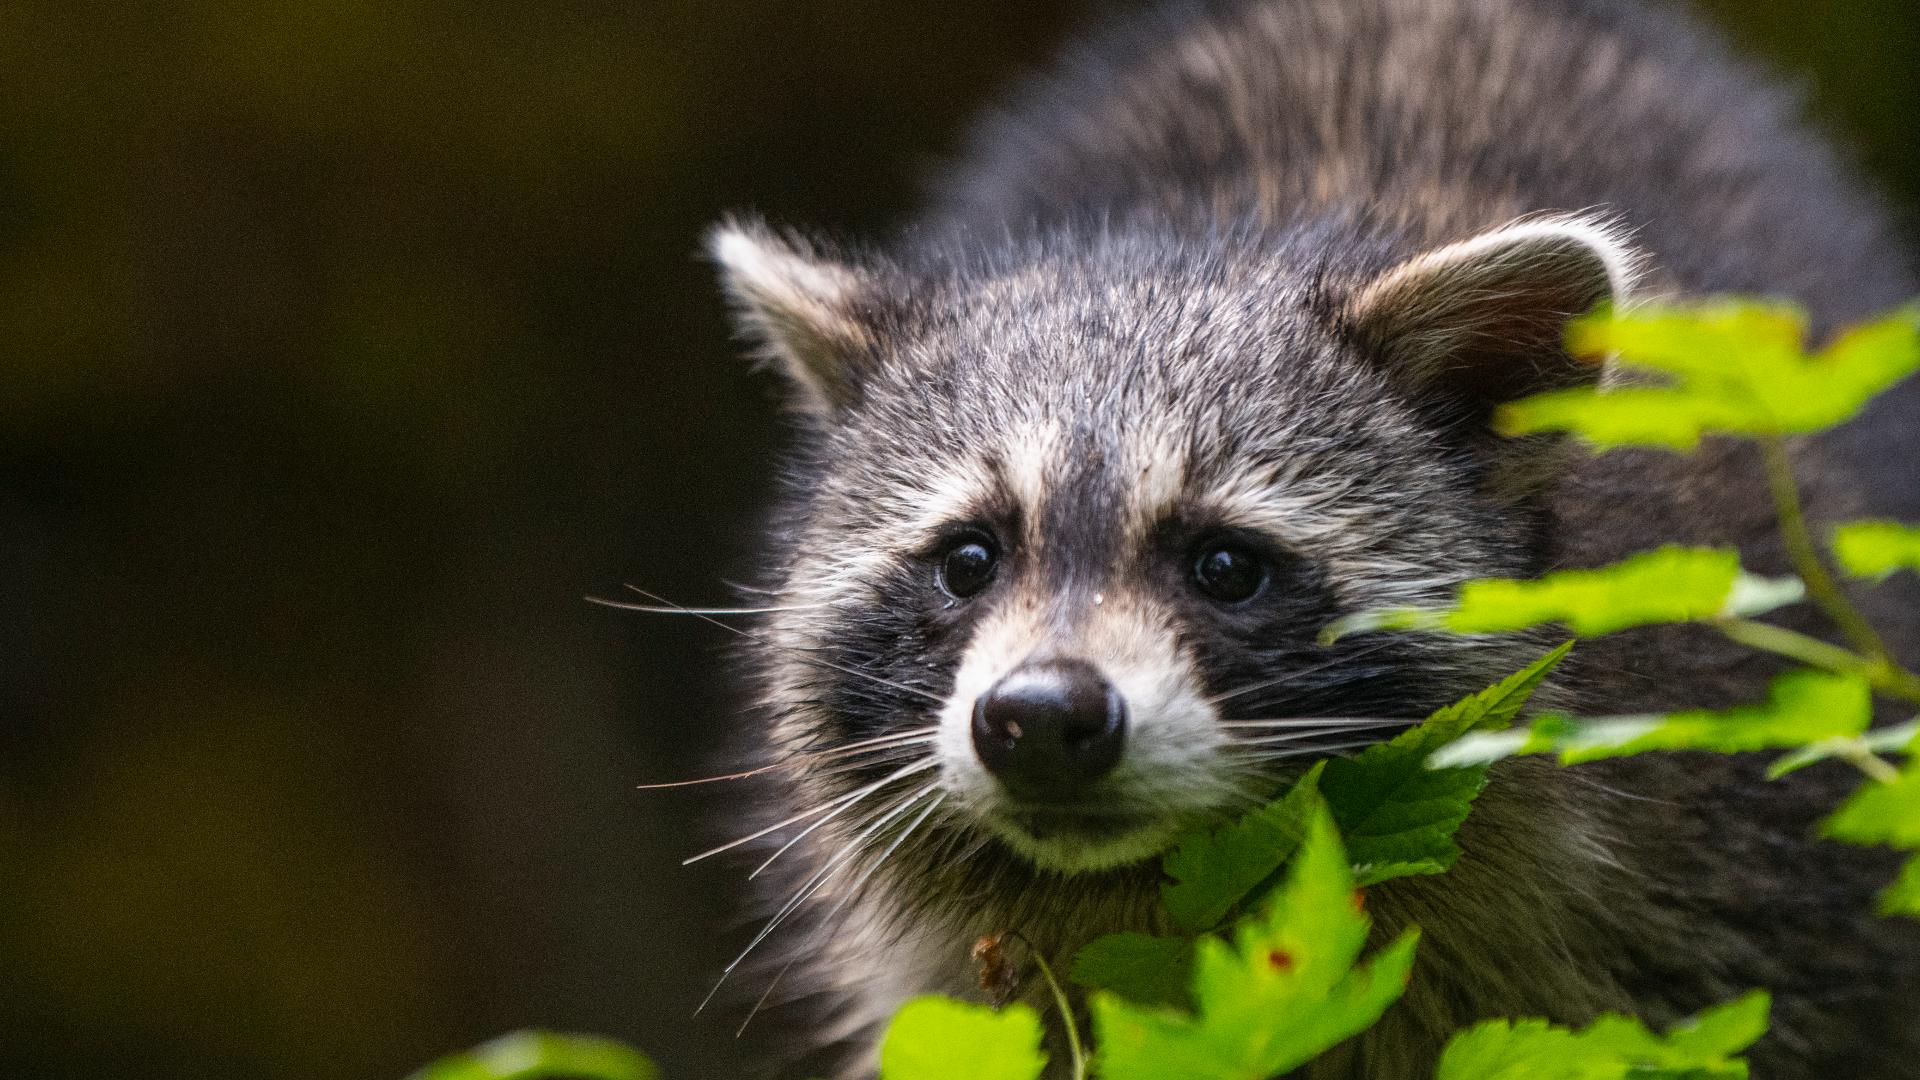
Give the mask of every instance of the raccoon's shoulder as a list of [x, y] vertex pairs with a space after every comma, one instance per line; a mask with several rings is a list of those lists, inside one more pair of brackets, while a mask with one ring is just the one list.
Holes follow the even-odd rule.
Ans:
[[1602, 0], [1189, 0], [1155, 8], [1072, 48], [1052, 70], [1034, 78], [977, 126], [965, 153], [937, 176], [934, 218], [989, 229], [1148, 212], [1204, 224], [1248, 217], [1281, 226], [1305, 216], [1353, 220], [1421, 246], [1472, 234], [1525, 213], [1603, 208], [1632, 227], [1668, 285], [1690, 291], [1750, 291], [1796, 296], [1827, 318], [1846, 320], [1894, 303], [1910, 289], [1904, 255], [1877, 204], [1830, 147], [1800, 125], [1797, 98], [1733, 57], [1716, 35], [1679, 11], [1656, 5]]

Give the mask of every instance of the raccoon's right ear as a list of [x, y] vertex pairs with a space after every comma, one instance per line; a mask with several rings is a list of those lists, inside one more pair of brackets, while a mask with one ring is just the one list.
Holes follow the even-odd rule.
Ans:
[[1569, 320], [1601, 305], [1624, 302], [1639, 259], [1616, 227], [1601, 219], [1571, 215], [1523, 220], [1419, 255], [1389, 270], [1356, 292], [1346, 314], [1363, 343], [1382, 361], [1390, 376], [1425, 400], [1449, 402], [1476, 418], [1486, 418], [1495, 406], [1526, 395], [1598, 379], [1600, 368], [1569, 355], [1563, 342]]
[[869, 282], [860, 270], [820, 255], [804, 241], [753, 222], [727, 221], [710, 231], [706, 250], [721, 267], [723, 283], [742, 333], [755, 342], [761, 355], [775, 363], [796, 387], [799, 407], [809, 413], [830, 414], [851, 403], [856, 391], [854, 371], [861, 358], [871, 353], [872, 339], [859, 314], [869, 295]]

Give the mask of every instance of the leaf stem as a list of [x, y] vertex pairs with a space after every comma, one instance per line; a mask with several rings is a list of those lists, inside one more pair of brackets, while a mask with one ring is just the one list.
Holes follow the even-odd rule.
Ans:
[[1755, 620], [1735, 618], [1721, 618], [1713, 621], [1712, 625], [1731, 640], [1750, 647], [1788, 657], [1829, 671], [1873, 675], [1873, 661], [1852, 651], [1800, 632]]
[[1857, 740], [1850, 740], [1845, 746], [1839, 749], [1838, 755], [1857, 767], [1861, 772], [1874, 781], [1882, 783], [1892, 783], [1899, 779], [1899, 771], [1890, 763], [1876, 754], [1869, 748]]
[[1916, 730], [1920, 730], [1920, 715], [1902, 724], [1880, 728], [1850, 741], [1851, 745], [1839, 749], [1837, 754], [1852, 763], [1870, 778], [1883, 782], [1893, 782], [1899, 778], [1899, 770], [1879, 754], [1883, 750], [1892, 750], [1906, 754], [1911, 758], [1916, 750]]
[[1756, 620], [1733, 618], [1716, 619], [1710, 624], [1732, 640], [1750, 647], [1773, 653], [1830, 671], [1864, 675], [1875, 690], [1912, 701], [1920, 701], [1920, 677], [1888, 661], [1878, 661], [1803, 633]]
[[1804, 509], [1784, 440], [1779, 435], [1762, 435], [1758, 440], [1783, 542], [1799, 576], [1804, 580], [1813, 598], [1855, 646], [1875, 667], [1892, 667], [1889, 654], [1882, 640], [1845, 594], [1828, 569], [1807, 527]]
[[1027, 942], [1030, 955], [1052, 994], [1063, 1021], [1069, 1046], [1071, 1062], [1071, 1080], [1086, 1080], [1087, 1070], [1087, 1060], [1070, 1003], [1063, 989], [1040, 951]]
[[1874, 681], [1875, 685], [1889, 693], [1911, 701], [1920, 702], [1920, 676], [1890, 661], [1869, 672], [1870, 679]]

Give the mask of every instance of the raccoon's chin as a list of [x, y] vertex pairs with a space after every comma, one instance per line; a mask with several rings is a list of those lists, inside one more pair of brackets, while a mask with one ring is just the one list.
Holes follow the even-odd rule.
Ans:
[[1065, 874], [1090, 873], [1114, 869], [1152, 859], [1165, 852], [1179, 831], [1179, 823], [1157, 816], [1105, 813], [1095, 814], [1075, 809], [1009, 806], [995, 810], [987, 816], [984, 823], [1014, 851], [1042, 870]]

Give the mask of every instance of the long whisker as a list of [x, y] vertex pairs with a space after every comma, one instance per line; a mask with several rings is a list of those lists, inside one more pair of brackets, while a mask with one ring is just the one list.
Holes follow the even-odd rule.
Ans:
[[917, 754], [933, 740], [933, 736], [924, 736], [913, 740], [868, 748], [853, 754], [844, 755], [840, 761], [823, 766], [808, 766], [808, 776], [827, 777], [869, 771], [885, 766], [890, 762], [904, 762], [908, 755]]
[[829, 763], [824, 767], [808, 762], [805, 767], [809, 775], [824, 777], [872, 769], [890, 760], [902, 760], [897, 756], [904, 751], [912, 751], [936, 740], [937, 733], [929, 732], [922, 734], [889, 738], [823, 752], [813, 752], [808, 755]]
[[[862, 670], [833, 662], [781, 644], [697, 612], [633, 585], [626, 587], [654, 602], [686, 614], [767, 648], [796, 655], [812, 663], [880, 685], [918, 696], [936, 704], [945, 704], [941, 698], [928, 690], [892, 681]], [[587, 601], [619, 608], [619, 603], [588, 596]]]
[[784, 768], [793, 767], [791, 762], [781, 761], [742, 772], [688, 780], [637, 785], [635, 790], [658, 790], [676, 788], [750, 778]]
[[[936, 728], [930, 726], [859, 742], [816, 753], [817, 757], [824, 759], [847, 756], [863, 756], [862, 751], [875, 752], [932, 741]], [[662, 790], [751, 778], [782, 769], [800, 768], [800, 762], [784, 760], [741, 772], [687, 780], [636, 785], [636, 790]], [[854, 768], [871, 767], [862, 765]]]
[[[881, 866], [938, 807], [947, 795], [943, 791], [902, 831], [847, 890], [844, 896], [831, 907], [822, 918], [822, 923], [828, 923], [853, 899], [858, 896], [866, 884]], [[781, 967], [736, 1031], [736, 1038], [740, 1037], [757, 1014], [763, 1008], [780, 981], [797, 960], [797, 955]], [[910, 802], [925, 794], [924, 788]]]
[[[810, 834], [863, 801], [888, 781], [882, 781], [861, 790], [866, 793], [847, 801], [831, 812], [813, 822], [787, 841], [748, 875], [748, 881], [756, 878], [790, 849]], [[918, 766], [902, 770], [892, 775], [896, 778], [902, 778], [933, 764], [933, 758], [922, 759]]]
[[783, 605], [756, 607], [694, 607], [645, 605], [594, 597], [586, 597], [591, 602], [615, 609], [655, 614], [673, 614], [699, 616], [739, 616], [772, 613], [815, 610], [830, 605], [825, 603], [798, 605]]
[[929, 739], [939, 730], [935, 724], [928, 726], [892, 733], [822, 751], [810, 752], [813, 756], [823, 759], [841, 756], [864, 748], [888, 746], [898, 742], [908, 742]]
[[844, 802], [857, 799], [891, 781], [932, 766], [936, 761], [922, 760], [856, 791], [834, 798], [828, 802], [801, 812], [757, 831], [683, 860], [681, 865], [688, 865], [732, 849], [803, 820], [828, 811]]
[[1276, 678], [1233, 689], [1209, 699], [1208, 704], [1215, 706], [1236, 698], [1326, 670], [1331, 667], [1361, 659], [1395, 644], [1394, 640], [1386, 640], [1343, 656], [1331, 658], [1317, 665], [1289, 672]]
[[829, 919], [836, 914], [855, 897], [881, 866], [928, 817], [934, 812], [948, 795], [942, 790], [934, 799], [894, 840], [849, 888], [845, 896], [828, 911], [825, 917]]
[[[1362, 740], [1333, 744], [1302, 746], [1291, 749], [1278, 751], [1257, 749], [1236, 755], [1242, 760], [1251, 761], [1269, 761], [1314, 754], [1329, 754], [1341, 751], [1365, 748], [1377, 744], [1378, 740]], [[1253, 745], [1257, 744], [1249, 742], [1232, 744], [1238, 746]]]
[[1412, 726], [1409, 721], [1386, 724], [1288, 730], [1263, 734], [1258, 732], [1236, 737], [1233, 742], [1244, 745], [1311, 740], [1318, 737], [1333, 735], [1351, 735], [1388, 729], [1398, 729]]
[[1274, 748], [1297, 747], [1309, 752], [1341, 746], [1366, 746], [1379, 742], [1379, 738], [1341, 743], [1332, 743], [1318, 742], [1310, 738], [1296, 737], [1274, 737], [1258, 739], [1236, 740], [1231, 745], [1242, 749], [1259, 750]]
[[1230, 728], [1274, 729], [1281, 728], [1323, 728], [1331, 730], [1358, 727], [1405, 725], [1417, 723], [1416, 719], [1405, 719], [1374, 717], [1310, 717], [1306, 718], [1284, 718], [1265, 720], [1242, 720], [1222, 721], [1218, 726]]
[[784, 964], [769, 982], [766, 988], [757, 1000], [735, 1033], [735, 1039], [741, 1038], [752, 1021], [764, 1007], [776, 988], [787, 973], [801, 957], [797, 954]]
[[780, 925], [795, 910], [823, 886], [831, 875], [857, 852], [866, 839], [934, 788], [929, 785], [904, 798], [854, 837], [789, 899], [748, 944], [724, 969], [719, 979], [693, 1013], [697, 1016], [708, 1005], [725, 981], [746, 957]]

